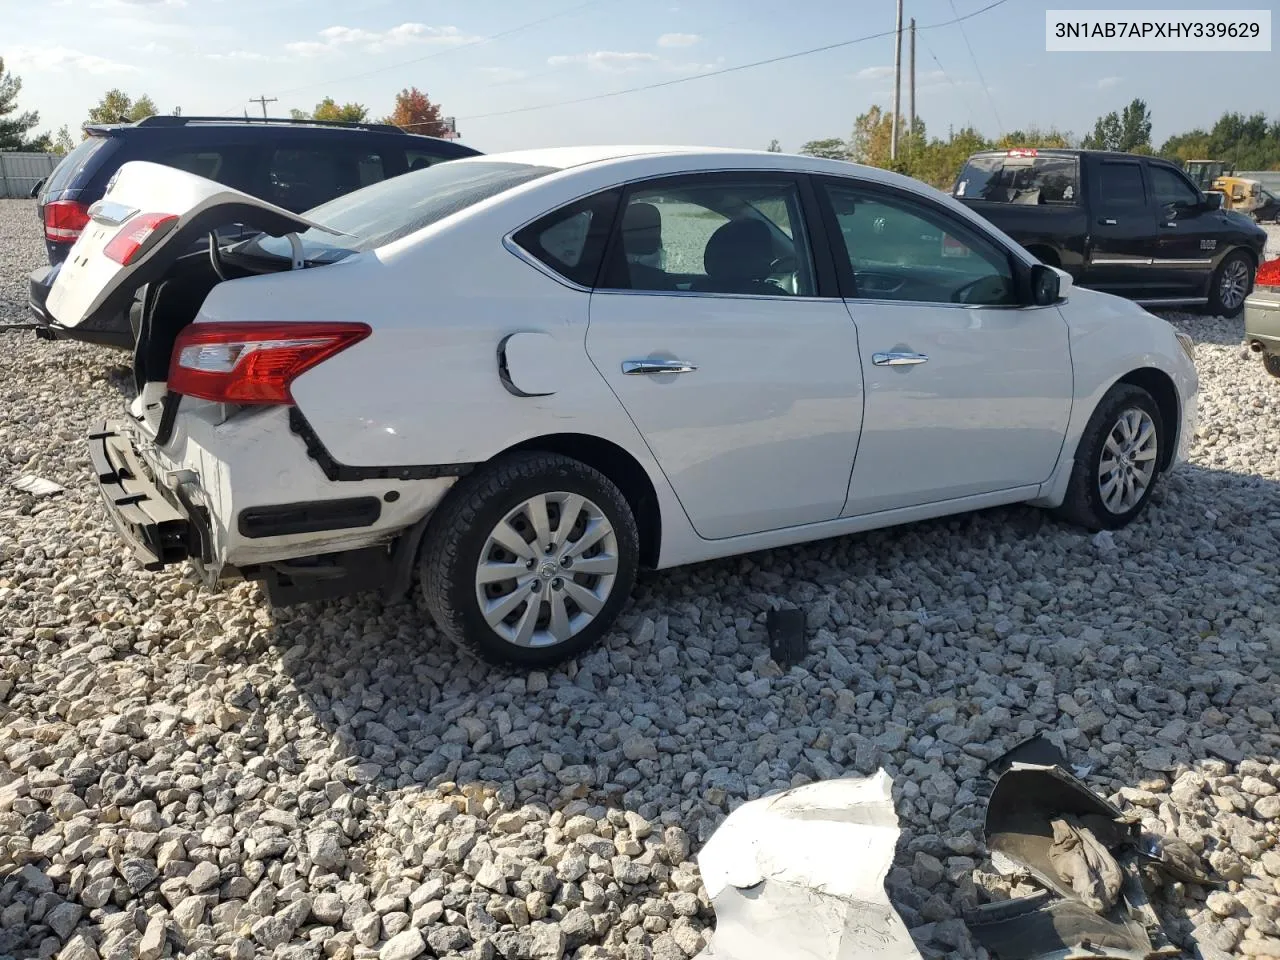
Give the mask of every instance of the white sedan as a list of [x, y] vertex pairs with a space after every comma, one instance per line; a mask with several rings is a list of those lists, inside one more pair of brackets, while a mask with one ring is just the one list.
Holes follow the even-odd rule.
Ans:
[[[209, 584], [257, 578], [278, 606], [378, 588], [395, 597], [415, 586], [441, 634], [496, 661], [543, 666], [576, 654], [603, 636], [626, 601], [639, 566], [662, 568], [1004, 504], [1030, 501], [1091, 529], [1123, 527], [1142, 512], [1160, 475], [1182, 460], [1193, 429], [1197, 384], [1190, 340], [1131, 302], [1078, 288], [957, 202], [921, 183], [874, 168], [796, 156], [707, 148], [561, 148], [462, 159], [373, 185], [298, 216], [191, 174], [146, 163], [125, 164], [62, 269], [48, 306], [63, 325], [91, 324], [134, 301], [141, 324], [135, 366], [138, 396], [126, 413], [93, 429], [91, 457], [110, 517], [147, 569], [192, 560]], [[263, 230], [255, 240], [180, 257], [192, 241], [229, 220]]]

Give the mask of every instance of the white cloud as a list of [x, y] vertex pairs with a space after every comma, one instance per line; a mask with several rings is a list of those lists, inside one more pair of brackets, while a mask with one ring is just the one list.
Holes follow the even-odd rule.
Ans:
[[657, 41], [657, 46], [666, 48], [691, 46], [697, 44], [701, 39], [699, 35], [687, 33], [668, 33], [660, 36]]
[[226, 53], [221, 53], [207, 54], [206, 58], [211, 60], [220, 61], [261, 62], [266, 62], [272, 60], [270, 56], [252, 51], [238, 50], [233, 50]]
[[547, 63], [552, 66], [559, 66], [569, 64], [584, 64], [590, 69], [602, 72], [625, 72], [635, 70], [660, 60], [655, 54], [643, 52], [592, 51], [588, 53], [569, 55], [560, 55], [549, 57]]
[[319, 30], [320, 41], [299, 41], [286, 44], [286, 50], [295, 55], [307, 57], [338, 51], [347, 48], [357, 48], [365, 52], [376, 53], [387, 49], [421, 43], [433, 45], [450, 46], [472, 42], [480, 38], [466, 35], [453, 26], [436, 27], [414, 22], [407, 22], [383, 31], [375, 31], [338, 25]]
[[874, 66], [862, 69], [855, 74], [855, 78], [859, 80], [879, 80], [892, 77], [895, 69], [891, 66]]
[[481, 67], [479, 72], [495, 84], [516, 82], [528, 76], [526, 71], [516, 68], [500, 66]]
[[1121, 83], [1124, 79], [1123, 77], [1113, 76], [1107, 76], [1099, 79], [1096, 84], [1097, 88], [1101, 90], [1113, 87]]
[[39, 47], [27, 46], [10, 47], [5, 52], [6, 66], [19, 72], [24, 71], [38, 72], [42, 71], [59, 72], [70, 69], [98, 75], [137, 72], [138, 68], [133, 65], [110, 60], [103, 57], [60, 46]]
[[678, 62], [670, 61], [662, 63], [662, 68], [667, 71], [684, 75], [691, 75], [710, 72], [721, 68], [724, 64], [724, 58], [720, 57], [715, 63], [686, 62]]

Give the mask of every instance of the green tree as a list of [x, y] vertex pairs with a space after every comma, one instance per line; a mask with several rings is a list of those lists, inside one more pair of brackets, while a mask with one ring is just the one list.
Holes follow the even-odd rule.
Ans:
[[317, 104], [312, 114], [312, 118], [318, 121], [329, 121], [362, 122], [367, 119], [368, 109], [364, 106], [353, 102], [338, 105], [332, 97], [327, 97]]
[[850, 157], [849, 148], [845, 141], [839, 138], [829, 138], [807, 142], [801, 146], [801, 154], [820, 158], [846, 160]]
[[3, 58], [0, 58], [0, 150], [30, 150], [36, 152], [47, 152], [39, 149], [42, 139], [47, 139], [47, 134], [33, 140], [28, 137], [29, 132], [39, 123], [39, 114], [35, 111], [18, 112], [17, 98], [22, 88], [22, 79], [5, 71]]
[[777, 153], [782, 152], [779, 141], [776, 139], [772, 139], [768, 147], [768, 152]]
[[89, 110], [88, 122], [97, 124], [108, 123], [133, 122], [158, 114], [158, 110], [155, 103], [149, 96], [144, 94], [135, 101], [126, 93], [118, 88], [112, 88], [105, 93], [96, 105]]
[[312, 119], [311, 114], [297, 108], [292, 108], [290, 111], [290, 117], [294, 120], [308, 120]]
[[58, 131], [54, 140], [52, 152], [61, 155], [65, 155], [74, 149], [75, 143], [71, 135], [67, 126], [63, 125]]
[[1112, 111], [1096, 120], [1094, 131], [1081, 142], [1084, 148], [1125, 152], [1146, 153], [1151, 152], [1150, 138], [1152, 125], [1149, 109], [1143, 100], [1136, 98], [1119, 113]]

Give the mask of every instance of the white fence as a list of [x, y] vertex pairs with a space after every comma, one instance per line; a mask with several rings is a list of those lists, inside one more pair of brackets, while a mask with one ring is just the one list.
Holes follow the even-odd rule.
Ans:
[[53, 154], [0, 152], [0, 198], [27, 198], [36, 184], [51, 173], [62, 158]]

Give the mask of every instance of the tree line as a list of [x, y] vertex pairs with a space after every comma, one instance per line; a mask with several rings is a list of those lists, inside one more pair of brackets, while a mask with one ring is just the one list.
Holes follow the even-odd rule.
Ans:
[[[39, 111], [19, 111], [18, 97], [22, 89], [21, 78], [7, 71], [0, 56], [0, 151], [14, 151], [65, 154], [75, 147], [77, 140], [65, 124], [55, 133], [36, 133], [40, 120]], [[448, 131], [441, 107], [415, 86], [400, 91], [396, 96], [390, 113], [376, 122], [387, 123], [417, 134], [439, 137]], [[158, 114], [160, 110], [154, 100], [145, 93], [135, 98], [117, 87], [107, 91], [88, 112], [85, 124], [133, 122]], [[291, 118], [324, 121], [370, 122], [370, 110], [362, 104], [351, 102], [339, 104], [331, 97], [325, 97], [312, 111], [290, 110]]]
[[1055, 128], [1015, 130], [993, 141], [971, 126], [949, 131], [947, 138], [928, 136], [924, 122], [917, 117], [912, 128], [905, 117], [899, 120], [897, 160], [890, 159], [894, 119], [877, 104], [856, 118], [850, 137], [807, 141], [800, 153], [861, 163], [907, 174], [941, 189], [949, 189], [969, 155], [991, 149], [1074, 147], [1158, 155], [1179, 162], [1196, 159], [1223, 160], [1242, 170], [1280, 170], [1280, 120], [1269, 121], [1264, 113], [1225, 112], [1210, 130], [1196, 129], [1169, 137], [1157, 151], [1151, 143], [1152, 121], [1146, 102], [1136, 98], [1122, 109], [1099, 116], [1092, 131], [1080, 138]]

